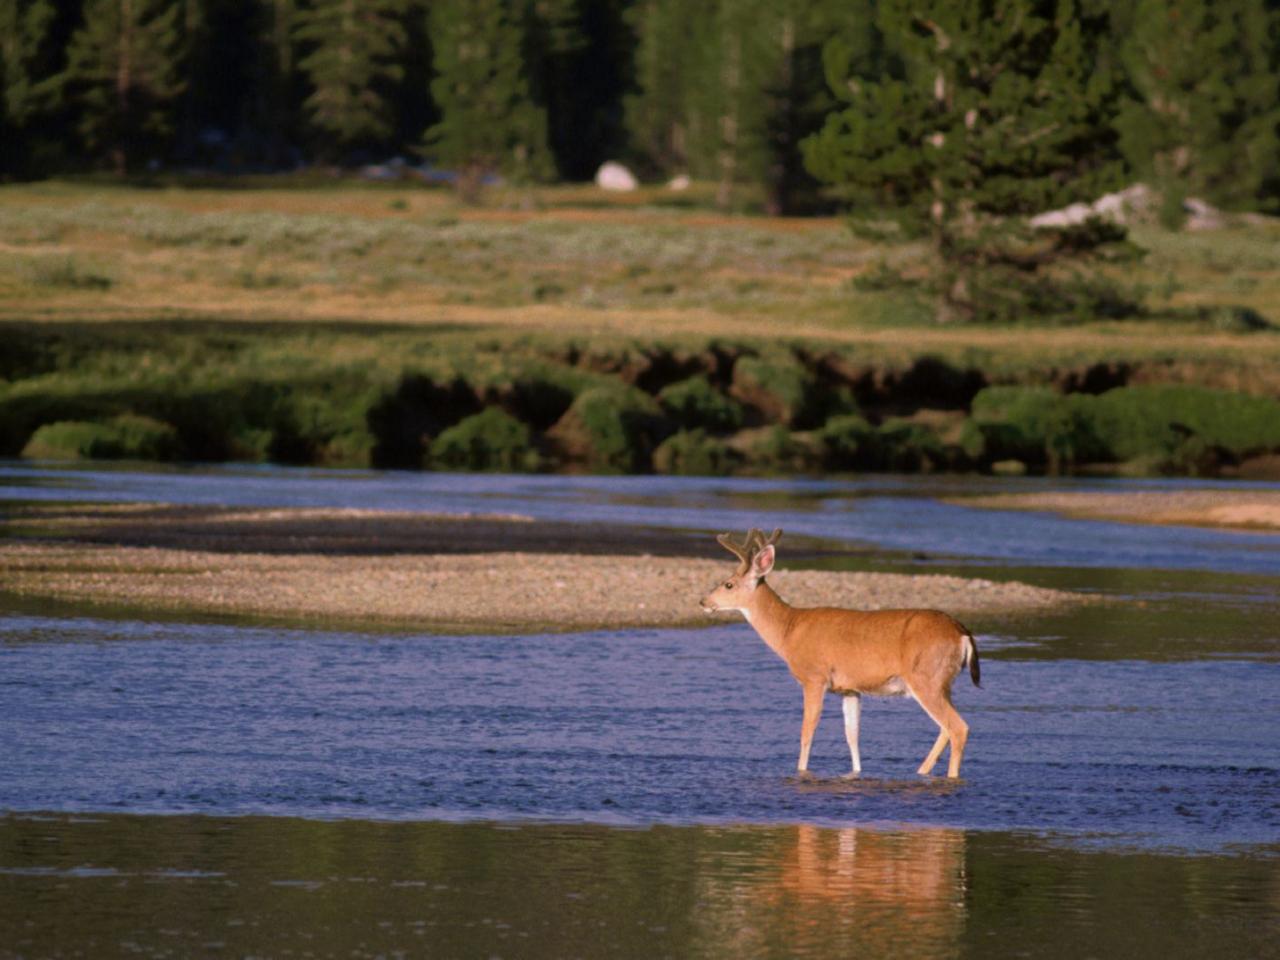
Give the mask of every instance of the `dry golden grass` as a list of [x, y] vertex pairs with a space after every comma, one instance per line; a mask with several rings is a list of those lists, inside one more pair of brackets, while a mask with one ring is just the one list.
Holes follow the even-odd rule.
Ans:
[[[0, 320], [48, 321], [189, 320], [373, 323], [586, 337], [789, 339], [865, 347], [873, 358], [891, 361], [930, 353], [999, 373], [1001, 368], [1129, 360], [1193, 366], [1192, 381], [1214, 364], [1249, 384], [1280, 360], [1280, 333], [1241, 334], [1187, 321], [1106, 322], [1047, 328], [945, 328], [931, 323], [928, 306], [899, 294], [854, 290], [851, 280], [882, 262], [919, 264], [919, 248], [878, 246], [853, 237], [837, 219], [771, 219], [656, 205], [672, 199], [658, 187], [619, 197], [578, 185], [496, 197], [497, 206], [461, 207], [446, 190], [337, 186], [324, 189], [136, 189], [48, 184], [0, 188]], [[1140, 229], [1135, 239], [1151, 251], [1144, 263], [1124, 270], [1148, 287], [1147, 303], [1158, 311], [1231, 303], [1280, 320], [1280, 228], [1254, 223], [1208, 234], [1176, 236]]]

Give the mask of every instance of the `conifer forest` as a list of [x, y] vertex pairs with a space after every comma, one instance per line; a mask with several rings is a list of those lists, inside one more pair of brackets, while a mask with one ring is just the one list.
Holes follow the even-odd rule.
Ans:
[[398, 157], [461, 178], [586, 181], [606, 159], [623, 160], [643, 179], [661, 181], [680, 175], [714, 182], [720, 206], [740, 205], [743, 186], [766, 213], [801, 213], [834, 204], [888, 211], [945, 233], [949, 218], [1048, 210], [1141, 178], [1170, 197], [1195, 196], [1227, 209], [1268, 211], [1278, 204], [1280, 46], [1276, 5], [1265, 0], [948, 0], [923, 4], [896, 0], [197, 0], [0, 0], [0, 179], [31, 179], [96, 169], [132, 175], [156, 170], [271, 171], [321, 164], [347, 166]]

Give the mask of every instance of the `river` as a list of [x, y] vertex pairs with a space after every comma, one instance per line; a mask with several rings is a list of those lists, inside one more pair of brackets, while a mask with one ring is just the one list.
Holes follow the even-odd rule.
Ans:
[[783, 667], [745, 625], [529, 636], [471, 636], [111, 619], [89, 609], [49, 613], [10, 603], [0, 617], [0, 956], [840, 956], [1276, 956], [1280, 925], [1280, 536], [1148, 527], [969, 509], [941, 497], [1090, 484], [1029, 480], [895, 478], [825, 481], [524, 477], [240, 469], [64, 469], [0, 464], [0, 500], [92, 500], [516, 513], [552, 519], [714, 529], [781, 526], [849, 545], [842, 567], [978, 574], [1097, 592], [1109, 602], [1067, 612], [974, 623], [983, 653], [983, 688], [957, 683], [956, 704], [973, 728], [962, 782], [918, 779], [913, 771], [933, 738], [930, 721], [908, 700], [870, 700], [863, 714], [863, 778], [849, 782], [838, 704], [831, 700], [815, 740], [812, 782], [792, 778], [801, 698]]

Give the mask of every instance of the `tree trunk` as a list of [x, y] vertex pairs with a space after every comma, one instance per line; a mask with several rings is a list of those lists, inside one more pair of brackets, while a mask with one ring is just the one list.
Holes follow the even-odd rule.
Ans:
[[289, 100], [290, 82], [294, 69], [291, 31], [293, 20], [293, 0], [272, 0], [270, 7], [271, 24], [268, 32], [270, 48], [269, 82], [263, 85], [263, 112], [267, 121], [265, 150], [267, 163], [274, 168], [284, 164], [289, 128]]
[[721, 175], [716, 197], [717, 207], [726, 211], [731, 205], [738, 155], [738, 124], [739, 90], [741, 83], [741, 37], [735, 33], [728, 41], [722, 76], [725, 101], [720, 123], [721, 133], [720, 167]]
[[[940, 323], [949, 323], [956, 319], [965, 317], [970, 305], [969, 287], [963, 265], [958, 265], [956, 273], [947, 280], [947, 287], [939, 297], [935, 318]], [[946, 270], [948, 212], [943, 180], [940, 176], [934, 176], [931, 181], [933, 200], [930, 207], [935, 253], [939, 260], [939, 268]], [[947, 80], [942, 67], [942, 55], [950, 45], [950, 38], [935, 24], [925, 22], [934, 35], [939, 64], [934, 80], [934, 99], [940, 114], [944, 113], [948, 94]], [[940, 131], [931, 135], [926, 149], [933, 148], [941, 151], [946, 146], [946, 135]]]
[[119, 177], [127, 174], [128, 162], [127, 146], [131, 124], [130, 96], [132, 81], [132, 48], [134, 19], [132, 14], [133, 0], [120, 0], [120, 39], [115, 86], [117, 117], [114, 146], [111, 153], [114, 170]]
[[780, 216], [788, 210], [790, 186], [787, 151], [792, 149], [795, 137], [792, 115], [794, 104], [793, 78], [795, 42], [795, 24], [791, 16], [783, 16], [780, 33], [781, 63], [779, 74], [779, 88], [781, 92], [781, 103], [776, 105], [776, 114], [780, 116], [782, 131], [777, 143], [771, 144], [767, 183], [766, 212], [771, 216]]

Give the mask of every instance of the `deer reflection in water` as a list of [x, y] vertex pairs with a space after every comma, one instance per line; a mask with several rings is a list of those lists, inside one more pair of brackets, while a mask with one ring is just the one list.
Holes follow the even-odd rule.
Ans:
[[765, 955], [785, 948], [801, 955], [821, 945], [834, 956], [844, 949], [875, 957], [906, 956], [951, 956], [966, 921], [965, 836], [963, 830], [932, 828], [891, 831], [851, 827], [834, 829], [801, 825], [761, 830], [767, 841], [748, 876], [717, 870], [706, 875], [713, 888], [703, 890], [705, 909], [700, 924], [718, 955]]

